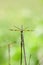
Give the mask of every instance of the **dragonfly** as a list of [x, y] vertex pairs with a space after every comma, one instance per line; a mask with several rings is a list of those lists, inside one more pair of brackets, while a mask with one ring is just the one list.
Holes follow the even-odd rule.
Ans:
[[24, 58], [25, 65], [27, 65], [26, 56], [25, 46], [24, 41], [24, 31], [34, 31], [32, 30], [28, 30], [26, 27], [24, 30], [23, 25], [21, 25], [21, 28], [16, 27], [18, 26], [13, 26], [18, 29], [10, 29], [10, 31], [20, 31], [21, 35], [20, 34], [21, 38], [21, 58], [20, 65], [22, 65], [22, 50], [23, 48]]

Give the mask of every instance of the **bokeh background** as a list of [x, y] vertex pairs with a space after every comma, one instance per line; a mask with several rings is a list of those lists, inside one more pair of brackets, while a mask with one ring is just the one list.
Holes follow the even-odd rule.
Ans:
[[[22, 24], [24, 28], [35, 30], [31, 32], [25, 31], [24, 34], [24, 39], [25, 43], [26, 55], [27, 59], [26, 57], [27, 61], [27, 65], [28, 65], [29, 61], [30, 54], [31, 54], [30, 65], [43, 65], [43, 0], [0, 0], [0, 47], [1, 45], [0, 52], [0, 65], [10, 65], [8, 64], [9, 62], [8, 57], [9, 59], [8, 54], [8, 48], [7, 44], [10, 43], [12, 43], [10, 50], [11, 50], [10, 54], [11, 58], [10, 57], [11, 65], [20, 65], [20, 51], [21, 53], [20, 48], [20, 32], [16, 31], [18, 32], [13, 32], [15, 31], [11, 32], [9, 29], [13, 28], [14, 29], [18, 29], [14, 27], [16, 26], [19, 27], [20, 29]], [[23, 56], [23, 65], [24, 65], [24, 54]]]

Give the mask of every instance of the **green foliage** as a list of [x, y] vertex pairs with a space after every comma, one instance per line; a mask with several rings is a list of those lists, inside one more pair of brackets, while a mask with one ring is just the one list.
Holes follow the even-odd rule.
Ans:
[[[19, 65], [21, 53], [20, 49], [20, 45], [21, 41], [20, 43], [21, 39], [20, 41], [21, 36], [20, 38], [20, 32], [16, 31], [18, 32], [13, 31], [12, 33], [9, 29], [13, 28], [14, 29], [18, 29], [14, 27], [14, 25], [20, 28], [22, 24], [23, 25], [25, 29], [27, 26], [27, 29], [31, 29], [35, 31], [30, 32], [26, 32], [25, 30], [24, 35], [25, 46], [26, 52], [27, 62], [30, 62], [28, 61], [29, 59], [29, 55], [31, 52], [31, 57], [30, 61], [31, 59], [30, 65], [38, 65], [40, 58], [39, 60], [37, 56], [38, 50], [38, 48], [39, 50], [42, 45], [43, 47], [43, 0], [17, 0], [19, 1], [11, 0], [7, 1], [9, 0], [0, 0], [0, 46], [2, 46], [2, 49], [1, 47], [0, 50], [0, 65], [8, 65], [8, 61], [9, 61], [7, 57], [6, 58], [6, 53], [8, 50], [8, 46], [6, 46], [5, 45], [9, 44], [7, 43], [12, 43], [13, 44], [14, 42], [14, 45], [11, 46], [13, 46], [12, 49], [14, 46], [14, 52], [12, 56], [11, 54], [11, 61], [12, 65]], [[24, 65], [24, 55], [23, 57], [23, 65]], [[5, 46], [4, 49], [3, 46]]]

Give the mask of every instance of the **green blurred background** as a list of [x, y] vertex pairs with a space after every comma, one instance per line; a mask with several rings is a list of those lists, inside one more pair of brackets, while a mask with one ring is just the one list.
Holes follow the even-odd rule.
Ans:
[[[43, 65], [43, 58], [42, 60], [43, 56], [43, 0], [0, 0], [0, 46], [2, 46], [2, 48], [0, 48], [0, 65], [8, 65], [9, 60], [8, 59], [8, 46], [4, 46], [8, 44], [8, 43], [12, 43], [10, 50], [11, 48], [10, 56], [11, 54], [11, 65], [20, 65], [20, 32], [13, 32], [15, 31], [12, 32], [8, 29], [14, 28], [12, 29], [16, 29], [14, 26], [14, 25], [20, 28], [22, 24], [25, 29], [27, 26], [27, 29], [31, 29], [35, 31], [30, 32], [26, 32], [25, 30], [24, 35], [24, 39], [25, 43], [26, 55], [27, 59], [26, 57], [27, 61], [28, 64], [29, 62], [29, 57], [31, 53], [31, 56], [30, 65], [39, 65], [37, 64]], [[24, 65], [24, 55], [23, 57], [23, 65]]]

